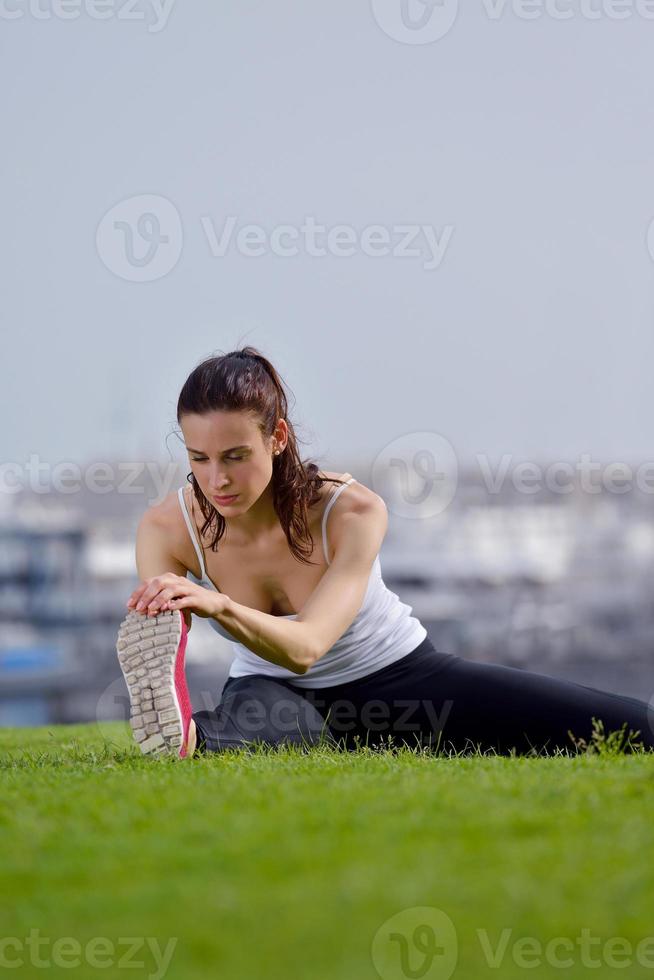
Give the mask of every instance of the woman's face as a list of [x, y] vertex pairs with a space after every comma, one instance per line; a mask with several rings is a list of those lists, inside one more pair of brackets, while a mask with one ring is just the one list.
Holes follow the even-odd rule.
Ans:
[[[227, 517], [245, 512], [260, 497], [271, 481], [274, 449], [285, 445], [285, 430], [278, 427], [277, 434], [281, 435], [281, 440], [274, 438], [264, 445], [261, 432], [252, 415], [245, 412], [214, 411], [203, 415], [193, 414], [185, 415], [180, 422], [192, 471], [205, 497], [219, 512]], [[234, 502], [220, 502], [216, 497], [237, 494]]]

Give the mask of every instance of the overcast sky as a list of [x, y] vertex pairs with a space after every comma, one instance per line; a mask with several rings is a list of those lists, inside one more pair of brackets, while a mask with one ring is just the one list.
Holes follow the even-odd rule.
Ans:
[[[24, 462], [33, 452], [49, 462], [164, 456], [180, 386], [199, 359], [250, 342], [272, 359], [292, 389], [304, 435], [332, 468], [373, 459], [391, 442], [417, 430], [441, 433], [462, 461], [478, 453], [544, 457], [650, 458], [652, 453], [654, 265], [647, 233], [654, 214], [654, 24], [634, 3], [619, 21], [607, 2], [560, 2], [573, 16], [525, 18], [517, 5], [467, 0], [449, 29], [433, 20], [457, 13], [451, 0], [433, 11], [412, 0], [403, 25], [400, 0], [331, 0], [330, 4], [263, 0], [129, 8], [124, 0], [104, 0], [102, 21], [89, 0], [67, 0], [68, 21], [51, 0], [6, 0], [2, 16], [2, 255], [4, 459]], [[340, 230], [312, 235], [311, 225]]]

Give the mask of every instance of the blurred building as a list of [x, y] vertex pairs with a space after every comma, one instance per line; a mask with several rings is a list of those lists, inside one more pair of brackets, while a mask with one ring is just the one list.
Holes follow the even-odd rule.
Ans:
[[[529, 497], [506, 493], [490, 496], [464, 473], [454, 501], [437, 517], [409, 520], [396, 517], [389, 507], [389, 529], [380, 555], [384, 580], [424, 623], [436, 648], [471, 659], [515, 666], [650, 700], [654, 694], [654, 602], [650, 585], [654, 568], [654, 532], [648, 499], [634, 495], [541, 494]], [[24, 493], [0, 512], [0, 725], [25, 725], [129, 718], [127, 693], [115, 654], [116, 632], [126, 613], [125, 600], [138, 582], [134, 557], [135, 529], [144, 507], [142, 496], [117, 507], [115, 494], [104, 511], [99, 500], [79, 498], [75, 505]], [[213, 707], [218, 702], [231, 660], [231, 646], [197, 616], [188, 640], [189, 687], [195, 708]]]
[[[134, 552], [136, 517], [91, 518], [82, 508], [30, 498], [16, 501], [14, 508], [0, 516], [0, 726], [39, 725], [129, 717], [129, 700], [114, 648], [118, 628], [127, 611], [125, 601], [138, 582]], [[187, 644], [188, 678], [194, 704], [213, 707], [219, 696], [230, 665], [229, 644], [196, 617]]]

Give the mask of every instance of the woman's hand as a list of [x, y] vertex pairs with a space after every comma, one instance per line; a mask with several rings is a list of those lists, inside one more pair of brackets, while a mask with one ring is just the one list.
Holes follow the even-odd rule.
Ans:
[[179, 609], [183, 611], [188, 624], [187, 613], [194, 613], [203, 618], [213, 617], [224, 608], [225, 597], [221, 594], [198, 585], [183, 577], [170, 572], [143, 581], [133, 592], [127, 600], [127, 607], [148, 616], [155, 615], [162, 611]]

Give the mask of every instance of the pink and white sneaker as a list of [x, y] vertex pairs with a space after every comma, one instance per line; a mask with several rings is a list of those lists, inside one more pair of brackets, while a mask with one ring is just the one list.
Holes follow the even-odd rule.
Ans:
[[188, 630], [182, 610], [165, 610], [152, 617], [140, 612], [130, 611], [120, 626], [116, 643], [117, 656], [128, 688], [130, 699], [130, 725], [142, 753], [156, 755], [175, 753], [180, 758], [187, 757], [187, 744], [192, 708], [185, 677], [184, 666]]

